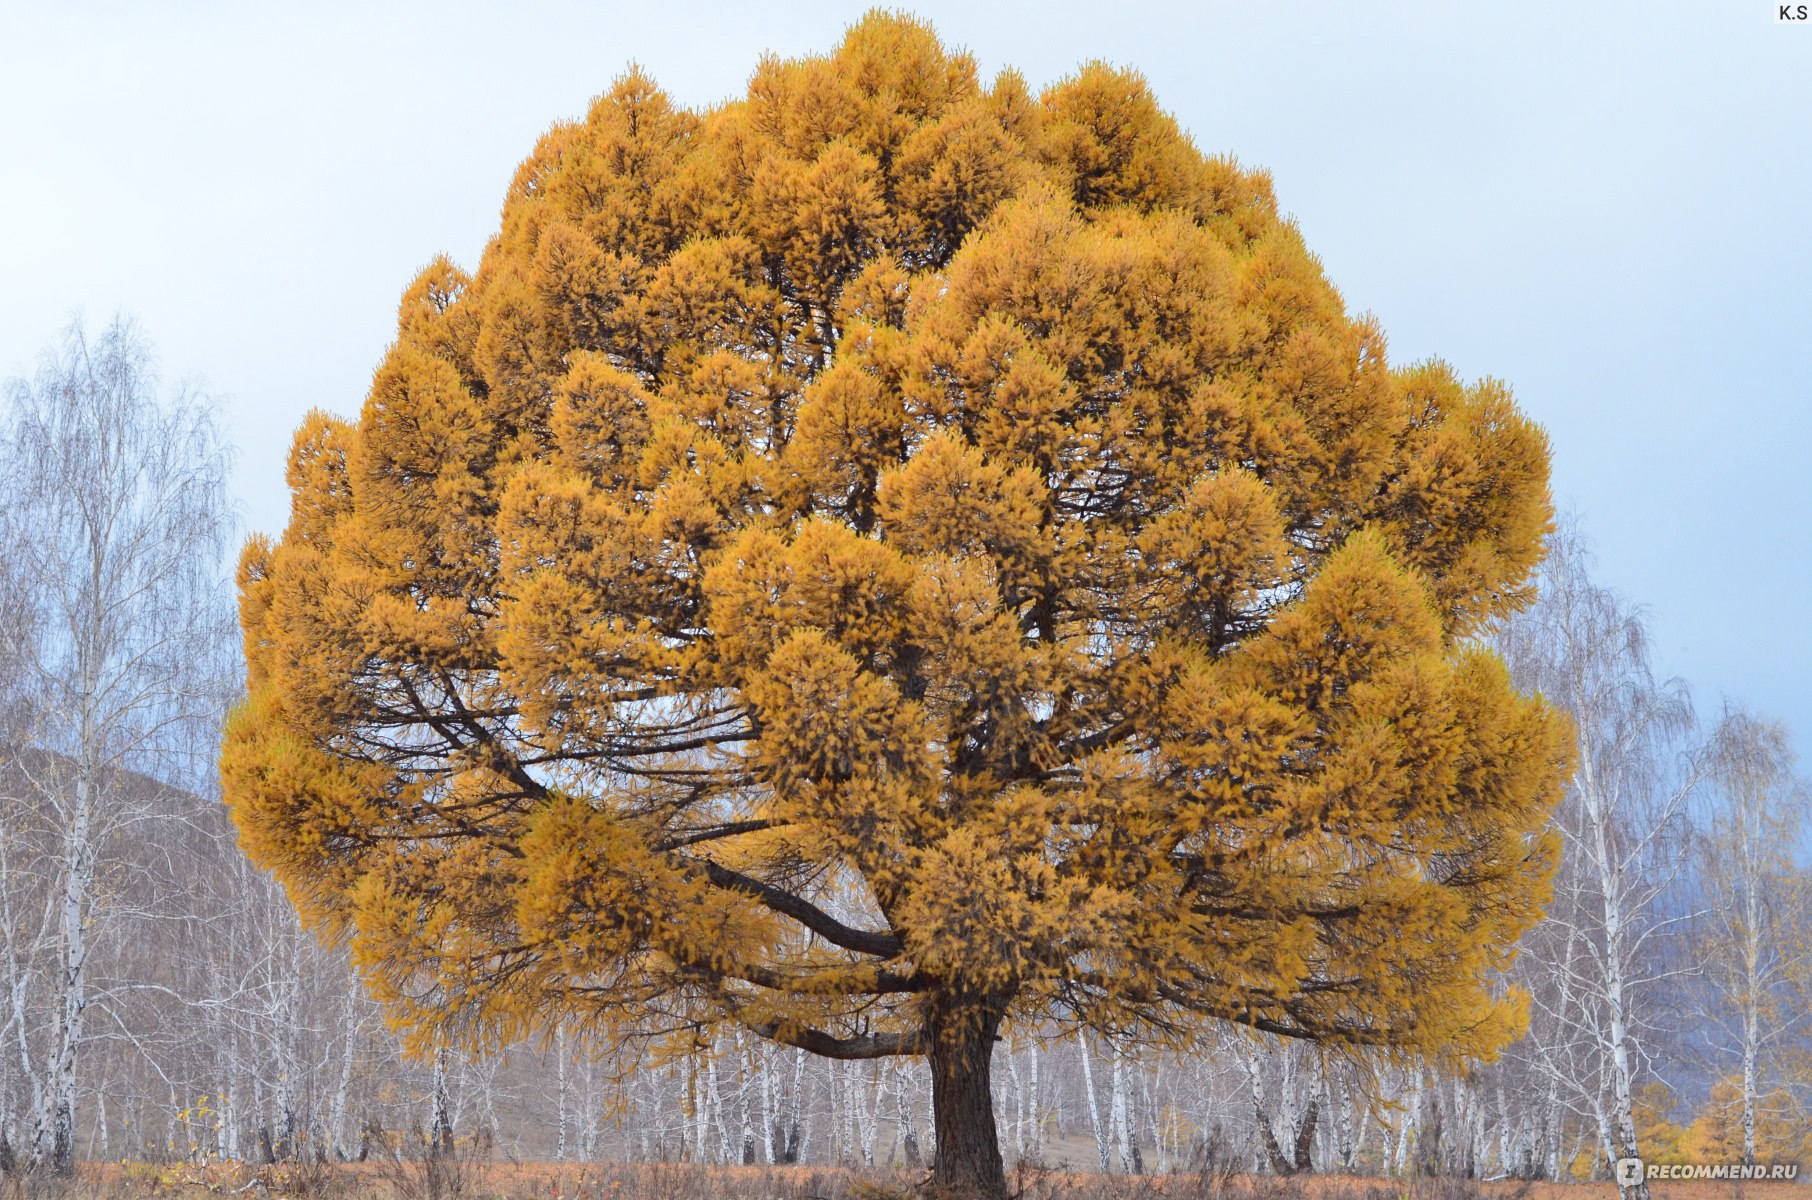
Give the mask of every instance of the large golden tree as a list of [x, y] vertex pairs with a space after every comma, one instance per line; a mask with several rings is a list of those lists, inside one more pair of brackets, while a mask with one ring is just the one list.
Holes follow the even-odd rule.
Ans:
[[1094, 64], [1036, 96], [1011, 72], [982, 87], [974, 63], [911, 19], [871, 14], [828, 57], [761, 61], [743, 99], [691, 113], [631, 73], [576, 123], [554, 126], [519, 170], [476, 274], [436, 261], [404, 293], [397, 332], [356, 423], [311, 415], [289, 460], [293, 515], [280, 541], [252, 540], [240, 573], [250, 692], [227, 730], [223, 779], [246, 846], [322, 929], [344, 935], [400, 1023], [426, 1038], [508, 1039], [565, 1020], [684, 1034], [727, 1023], [833, 1058], [927, 1055], [932, 1071], [939, 1184], [954, 1193], [1004, 1194], [989, 1097], [991, 1046], [1013, 1021], [1181, 1044], [1224, 1021], [1282, 1035], [1421, 1052], [1488, 1055], [1519, 1028], [1520, 1004], [1490, 983], [1543, 899], [1553, 848], [1538, 835], [1567, 768], [1563, 723], [1468, 637], [1523, 603], [1549, 517], [1546, 441], [1496, 382], [1465, 386], [1442, 364], [1393, 371], [1377, 325], [1349, 315], [1260, 173], [1199, 153], [1133, 74]]

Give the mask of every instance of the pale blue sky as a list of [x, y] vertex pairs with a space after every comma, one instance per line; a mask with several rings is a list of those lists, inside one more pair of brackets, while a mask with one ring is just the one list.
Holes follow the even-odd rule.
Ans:
[[[1769, 0], [1657, 3], [995, 3], [936, 1], [913, 6], [992, 72], [1013, 64], [1039, 85], [1093, 56], [1140, 69], [1201, 147], [1264, 166], [1353, 309], [1378, 313], [1399, 362], [1440, 354], [1467, 376], [1502, 376], [1554, 439], [1557, 493], [1597, 539], [1603, 577], [1652, 609], [1663, 669], [1689, 677], [1705, 711], [1725, 694], [1790, 721], [1802, 753], [1812, 754], [1808, 451], [1812, 442], [1812, 26], [1776, 25]], [[514, 167], [552, 119], [576, 116], [633, 59], [685, 103], [704, 104], [739, 92], [760, 51], [827, 50], [865, 4], [809, 3], [32, 4], [0, 2], [0, 375], [24, 372], [74, 309], [100, 320], [119, 307], [138, 316], [170, 376], [199, 376], [225, 396], [240, 455], [236, 489], [249, 528], [276, 529], [285, 517], [281, 459], [291, 430], [309, 406], [354, 413], [390, 333], [400, 288], [437, 251], [473, 266]]]

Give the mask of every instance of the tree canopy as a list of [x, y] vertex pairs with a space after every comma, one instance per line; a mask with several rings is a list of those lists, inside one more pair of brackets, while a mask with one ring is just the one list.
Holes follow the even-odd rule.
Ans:
[[1469, 638], [1525, 603], [1550, 517], [1546, 440], [1496, 381], [1466, 385], [1440, 362], [1393, 370], [1377, 323], [1349, 314], [1260, 172], [1199, 152], [1134, 73], [1092, 64], [1037, 95], [1012, 71], [983, 86], [974, 62], [910, 18], [871, 13], [826, 57], [762, 60], [740, 100], [688, 112], [632, 71], [573, 123], [553, 126], [513, 178], [498, 231], [472, 275], [437, 259], [404, 292], [397, 330], [356, 423], [312, 414], [293, 443], [289, 528], [246, 547], [240, 577], [250, 695], [229, 723], [222, 772], [245, 845], [323, 930], [343, 935], [398, 1021], [422, 1037], [513, 1038], [563, 1019], [681, 1038], [726, 1021], [825, 1056], [930, 1056], [941, 1183], [998, 1195], [1000, 1164], [987, 1097], [988, 1048], [1015, 1021], [1181, 1043], [1224, 1021], [1292, 1037], [1461, 1055], [1490, 1054], [1519, 1028], [1520, 1003], [1491, 982], [1544, 899], [1554, 846], [1539, 833], [1567, 774], [1566, 725]]

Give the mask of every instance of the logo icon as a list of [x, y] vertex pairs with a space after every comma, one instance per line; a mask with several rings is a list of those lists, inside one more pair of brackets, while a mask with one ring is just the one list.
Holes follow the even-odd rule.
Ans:
[[1617, 1184], [1621, 1187], [1634, 1187], [1643, 1180], [1643, 1164], [1641, 1159], [1634, 1157], [1627, 1157], [1618, 1160], [1615, 1165], [1615, 1176]]

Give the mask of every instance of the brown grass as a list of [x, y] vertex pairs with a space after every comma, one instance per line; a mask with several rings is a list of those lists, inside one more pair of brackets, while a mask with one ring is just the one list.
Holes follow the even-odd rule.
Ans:
[[[0, 1200], [911, 1200], [924, 1195], [925, 1171], [868, 1171], [823, 1167], [730, 1167], [683, 1164], [501, 1164], [456, 1154], [440, 1158], [395, 1156], [385, 1161], [344, 1165], [310, 1164], [179, 1166], [141, 1164], [86, 1164], [70, 1179], [0, 1177]], [[1012, 1173], [1012, 1189], [1019, 1200], [1593, 1200], [1617, 1196], [1613, 1183], [1484, 1182], [1443, 1178], [1392, 1179], [1331, 1175], [1284, 1178], [1220, 1174], [1128, 1177], [1029, 1167]], [[1657, 1182], [1651, 1185], [1655, 1200], [1801, 1200], [1807, 1193], [1794, 1183]]]

